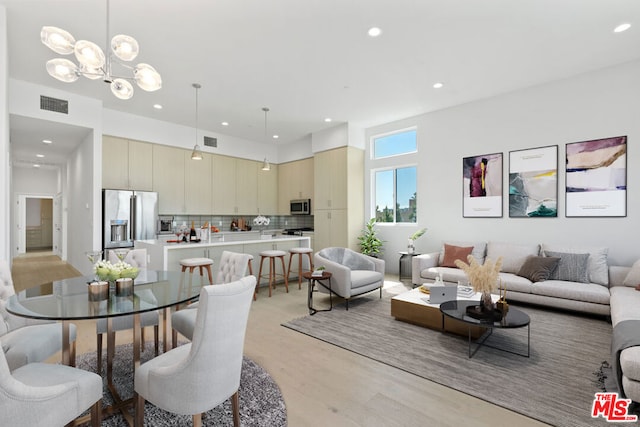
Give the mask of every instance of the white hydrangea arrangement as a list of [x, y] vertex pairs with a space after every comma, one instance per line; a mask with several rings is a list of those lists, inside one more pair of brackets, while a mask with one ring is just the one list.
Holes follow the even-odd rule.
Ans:
[[139, 269], [123, 261], [119, 261], [113, 264], [109, 261], [100, 260], [94, 266], [94, 272], [100, 280], [107, 281], [114, 281], [120, 278], [130, 278], [135, 279], [139, 273]]
[[253, 219], [253, 224], [257, 226], [265, 226], [270, 224], [270, 219], [262, 215], [259, 215]]

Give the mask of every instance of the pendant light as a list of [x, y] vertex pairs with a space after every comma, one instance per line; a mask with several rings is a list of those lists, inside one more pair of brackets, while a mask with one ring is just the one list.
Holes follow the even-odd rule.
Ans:
[[[267, 141], [267, 113], [269, 112], [269, 108], [263, 106], [262, 111], [264, 111], [265, 118], [264, 125], [265, 141]], [[265, 156], [261, 170], [265, 171], [270, 171], [270, 164], [267, 159]]]
[[195, 104], [195, 132], [196, 136], [194, 148], [191, 155], [191, 160], [202, 160], [202, 153], [200, 147], [198, 143], [198, 89], [200, 89], [201, 85], [197, 83], [193, 83], [191, 87], [194, 87], [196, 91]]

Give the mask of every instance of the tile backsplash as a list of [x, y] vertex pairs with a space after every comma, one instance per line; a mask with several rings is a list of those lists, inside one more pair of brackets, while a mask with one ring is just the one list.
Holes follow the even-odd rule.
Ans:
[[314, 228], [314, 219], [313, 215], [267, 215], [266, 217], [270, 219], [270, 224], [267, 226], [259, 227], [253, 226], [253, 219], [258, 215], [174, 215], [174, 221], [178, 226], [184, 223], [189, 227], [193, 220], [195, 228], [199, 228], [207, 222], [211, 225], [218, 227], [222, 231], [230, 231], [232, 221], [242, 218], [255, 230], [263, 228], [268, 229], [310, 228]]

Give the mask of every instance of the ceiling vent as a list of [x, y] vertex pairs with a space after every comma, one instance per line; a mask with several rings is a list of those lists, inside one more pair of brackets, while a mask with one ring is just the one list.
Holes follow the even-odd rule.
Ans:
[[41, 95], [40, 98], [40, 109], [59, 113], [68, 114], [68, 101], [66, 100], [58, 99]]
[[204, 145], [210, 147], [217, 147], [217, 138], [210, 137], [206, 136], [204, 136]]

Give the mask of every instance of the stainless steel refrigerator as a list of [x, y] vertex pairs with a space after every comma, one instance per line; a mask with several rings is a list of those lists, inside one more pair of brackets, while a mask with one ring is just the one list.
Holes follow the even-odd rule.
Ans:
[[133, 247], [135, 240], [155, 239], [158, 213], [158, 193], [154, 192], [103, 189], [103, 249], [106, 257], [107, 249]]

